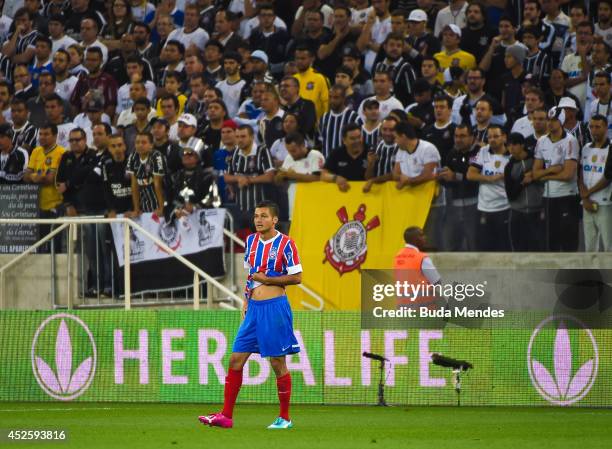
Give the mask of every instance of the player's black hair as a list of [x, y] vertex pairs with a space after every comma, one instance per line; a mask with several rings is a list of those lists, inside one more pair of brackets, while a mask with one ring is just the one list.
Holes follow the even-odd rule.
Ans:
[[293, 132], [288, 134], [285, 138], [285, 144], [295, 144], [299, 146], [303, 146], [305, 142], [304, 136], [299, 132]]
[[136, 136], [143, 136], [147, 137], [147, 138], [152, 145], [154, 141], [154, 139], [151, 133], [147, 131], [140, 131], [138, 132], [137, 132]]
[[145, 97], [141, 97], [143, 98], [139, 98], [134, 101], [133, 106], [140, 105], [144, 106], [147, 110], [148, 111], [151, 107], [151, 103], [149, 99]]
[[349, 132], [357, 130], [361, 131], [361, 127], [358, 123], [352, 122], [354, 123], [349, 123], [342, 128], [342, 139], [346, 138]]
[[256, 205], [256, 209], [261, 208], [268, 208], [273, 217], [278, 217], [279, 215], [279, 209], [278, 205], [274, 202], [267, 200], [263, 200]]
[[68, 133], [70, 134], [76, 132], [80, 133], [80, 137], [84, 139], [86, 138], [86, 133], [82, 128], [78, 127], [73, 129]]
[[506, 129], [502, 126], [498, 124], [490, 124], [487, 131], [489, 131], [493, 129], [499, 129], [502, 134], [507, 135], [507, 133]]
[[99, 123], [92, 126], [92, 131], [95, 126], [102, 126], [105, 132], [106, 137], [107, 136], [110, 136], [112, 133], [112, 128], [108, 123], [102, 122], [103, 123]]
[[409, 124], [409, 123], [405, 121], [400, 121], [395, 127], [395, 133], [400, 134], [412, 139], [416, 138], [416, 132], [413, 126]]
[[39, 129], [40, 130], [46, 129], [51, 131], [53, 135], [57, 136], [58, 132], [58, 126], [49, 122], [47, 122], [43, 124]]
[[445, 102], [448, 106], [449, 109], [452, 109], [453, 105], [453, 101], [449, 96], [444, 94], [439, 94], [441, 95], [436, 95], [433, 100], [434, 104], [436, 102]]
[[611, 83], [611, 77], [610, 73], [603, 71], [599, 71], [595, 74], [594, 78], [601, 78], [605, 79], [608, 83]]
[[408, 227], [404, 232], [404, 235], [403, 235], [405, 243], [409, 244], [413, 244], [416, 240], [422, 233], [423, 232], [421, 228], [417, 226], [410, 226], [412, 227]]
[[592, 120], [603, 122], [606, 124], [607, 124], [607, 117], [601, 114], [595, 114], [589, 119]]

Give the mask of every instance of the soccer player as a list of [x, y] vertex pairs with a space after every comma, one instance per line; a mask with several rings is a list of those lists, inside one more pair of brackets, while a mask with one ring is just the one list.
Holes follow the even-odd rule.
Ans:
[[224, 406], [222, 412], [199, 417], [200, 422], [213, 426], [228, 428], [233, 427], [233, 410], [242, 382], [244, 366], [252, 353], [258, 353], [263, 357], [270, 357], [270, 362], [277, 378], [278, 395], [280, 403], [280, 416], [267, 428], [272, 429], [285, 429], [292, 428], [293, 424], [289, 417], [289, 406], [291, 391], [291, 378], [286, 363], [285, 356], [299, 352], [300, 348], [293, 331], [292, 314], [285, 292], [285, 286], [300, 284], [302, 269], [296, 246], [293, 240], [275, 229], [279, 213], [277, 204], [268, 201], [258, 203], [254, 213], [254, 221], [256, 232], [247, 237], [244, 264], [249, 273], [245, 293], [247, 300], [244, 304], [243, 312], [245, 318], [240, 327], [233, 346], [224, 393]]

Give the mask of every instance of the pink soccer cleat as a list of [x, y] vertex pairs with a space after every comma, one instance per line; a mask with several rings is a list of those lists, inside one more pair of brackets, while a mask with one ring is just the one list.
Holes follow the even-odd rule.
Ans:
[[233, 426], [233, 420], [227, 417], [221, 413], [216, 413], [212, 414], [198, 417], [199, 421], [203, 424], [213, 427], [232, 428]]

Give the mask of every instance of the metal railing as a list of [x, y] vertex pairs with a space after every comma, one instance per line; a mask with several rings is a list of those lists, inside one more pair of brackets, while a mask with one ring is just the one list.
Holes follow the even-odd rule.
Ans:
[[[197, 311], [200, 307], [200, 283], [202, 279], [207, 282], [207, 295], [206, 304], [208, 308], [213, 308], [215, 289], [226, 294], [231, 303], [219, 302], [219, 307], [232, 310], [242, 307], [244, 300], [230, 289], [205, 272], [181, 255], [177, 253], [157, 237], [132, 220], [125, 218], [113, 218], [76, 217], [72, 218], [42, 219], [0, 219], [0, 225], [16, 224], [35, 225], [56, 225], [57, 227], [23, 252], [11, 260], [0, 268], [0, 308], [5, 308], [5, 289], [6, 271], [40, 247], [68, 228], [67, 252], [68, 256], [67, 269], [67, 290], [68, 302], [67, 307], [70, 309], [74, 307], [75, 292], [74, 286], [75, 264], [75, 245], [78, 226], [88, 224], [106, 224], [119, 223], [123, 224], [123, 238], [124, 248], [130, 248], [130, 227], [138, 231], [188, 268], [194, 273], [193, 282], [193, 308]], [[124, 250], [124, 308], [129, 311], [132, 307], [130, 266], [131, 268], [130, 250]], [[224, 232], [234, 235], [225, 229]], [[233, 255], [233, 246], [232, 244], [231, 252]], [[235, 277], [235, 272], [230, 274]]]
[[[322, 297], [308, 287], [302, 282], [296, 286], [301, 289], [311, 297], [316, 300], [317, 304], [315, 305], [309, 303], [304, 301], [301, 301], [302, 306], [310, 310], [320, 311], [323, 310], [324, 305], [324, 301]], [[224, 234], [243, 248], [245, 248], [245, 242], [236, 235], [224, 229]]]

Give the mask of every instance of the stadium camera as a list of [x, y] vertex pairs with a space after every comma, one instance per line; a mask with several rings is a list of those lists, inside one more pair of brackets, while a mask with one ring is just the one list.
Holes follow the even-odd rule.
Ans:
[[461, 381], [461, 377], [460, 375], [462, 371], [466, 371], [469, 369], [473, 369], [473, 366], [470, 362], [459, 360], [444, 356], [438, 353], [432, 353], [431, 358], [432, 362], [436, 365], [452, 369], [453, 375], [453, 385], [455, 390], [457, 394], [457, 405], [460, 406]]

